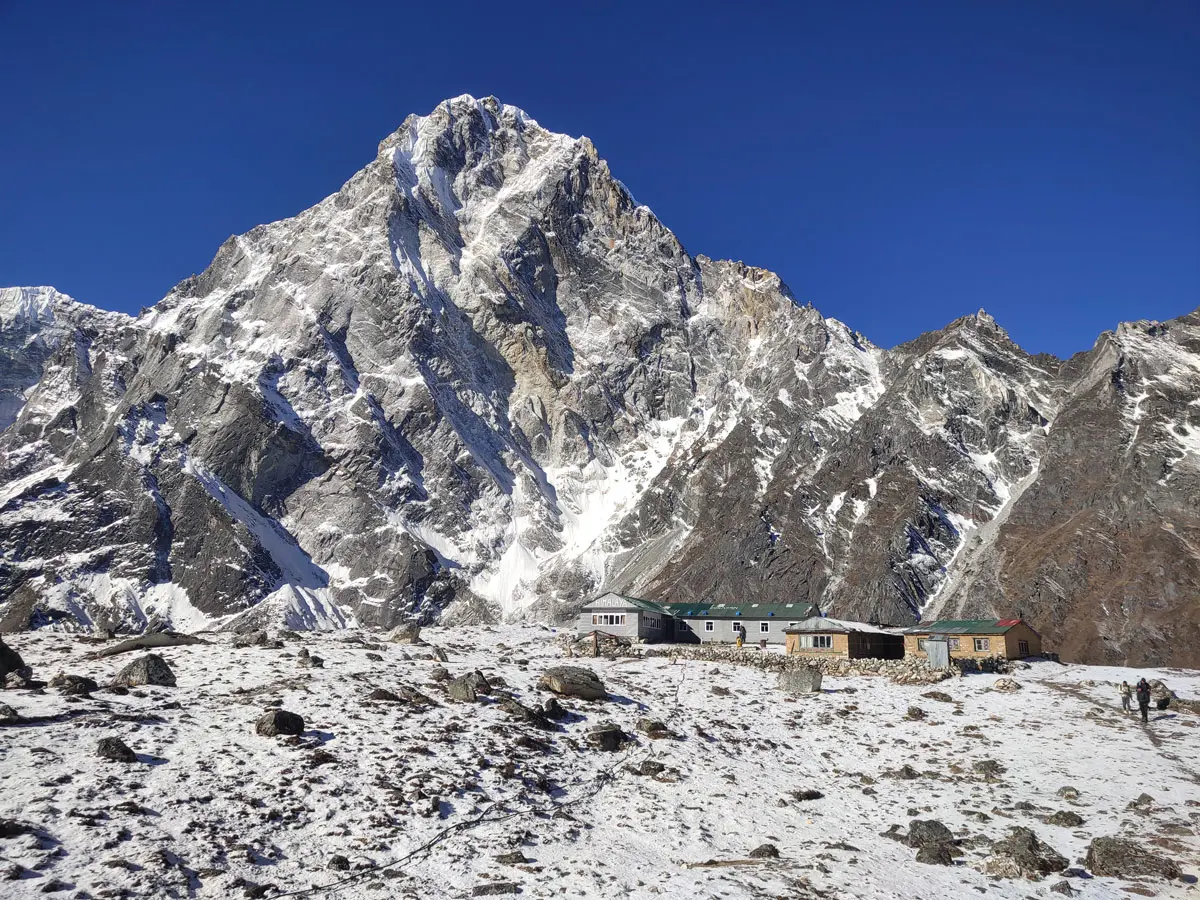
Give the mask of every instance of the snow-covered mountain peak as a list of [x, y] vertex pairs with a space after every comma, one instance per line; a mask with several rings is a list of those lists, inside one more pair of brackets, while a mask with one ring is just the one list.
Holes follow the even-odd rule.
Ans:
[[[1090, 514], [1119, 515], [1127, 481], [1156, 505], [1144, 521], [1171, 521], [1171, 536], [1198, 543], [1187, 506], [1200, 460], [1200, 323], [1195, 316], [1119, 329], [1069, 362], [1030, 356], [983, 310], [890, 350], [797, 300], [775, 272], [734, 261], [696, 257], [614, 177], [590, 140], [552, 133], [497, 99], [459, 96], [405, 122], [339, 190], [306, 211], [226, 240], [205, 272], [187, 279], [136, 321], [96, 311], [42, 288], [0, 294], [0, 317], [41, 324], [8, 330], [0, 350], [0, 547], [0, 628], [61, 621], [139, 629], [158, 622], [258, 627], [271, 623], [389, 625], [406, 616], [561, 618], [605, 588], [674, 601], [738, 597], [814, 602], [837, 616], [902, 623], [937, 609], [1011, 615], [1018, 604], [1050, 632], [1065, 615], [1086, 616], [1087, 559], [1107, 560], [1102, 579], [1127, 562], [1095, 547]], [[1111, 589], [1147, 593], [1147, 609], [1163, 607], [1150, 576]], [[1162, 558], [1182, 563], [1174, 597], [1200, 578], [1174, 550]], [[1053, 559], [1040, 554], [1042, 534], [1054, 534]], [[1056, 519], [1074, 503], [1079, 519]]]

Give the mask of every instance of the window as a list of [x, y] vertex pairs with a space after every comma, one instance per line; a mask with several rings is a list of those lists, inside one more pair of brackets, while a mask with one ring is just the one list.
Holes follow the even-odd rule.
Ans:
[[807, 649], [832, 649], [832, 635], [800, 635], [799, 647]]
[[1023, 657], [1029, 655], [1029, 645], [1027, 641], [1023, 640], [1018, 640], [1018, 651], [1019, 655]]
[[659, 617], [655, 615], [643, 614], [643, 623], [646, 627], [656, 629], [661, 628], [661, 621]]
[[954, 650], [960, 650], [960, 639], [952, 638], [948, 640], [948, 649], [953, 651]]
[[974, 638], [974, 650], [977, 652], [986, 652], [990, 650], [990, 639], [986, 638]]
[[599, 625], [612, 626], [625, 625], [626, 614], [593, 614], [592, 619], [592, 625]]
[[919, 638], [917, 642], [917, 647], [920, 652], [926, 652], [927, 639], [923, 638]]
[[705, 621], [704, 626], [704, 630], [707, 632], [713, 632], [715, 629], [715, 623], [711, 621]]
[[768, 633], [770, 624], [769, 622], [764, 621], [760, 623], [760, 633]]

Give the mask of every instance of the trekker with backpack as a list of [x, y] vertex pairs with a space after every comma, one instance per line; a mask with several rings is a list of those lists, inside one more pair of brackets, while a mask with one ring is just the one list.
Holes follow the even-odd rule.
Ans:
[[1138, 683], [1136, 687], [1136, 696], [1143, 724], [1148, 724], [1148, 711], [1151, 699], [1151, 689], [1147, 680], [1143, 677]]

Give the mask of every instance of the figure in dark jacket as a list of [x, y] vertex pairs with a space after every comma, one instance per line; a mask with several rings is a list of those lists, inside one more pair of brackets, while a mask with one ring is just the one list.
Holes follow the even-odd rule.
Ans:
[[1149, 684], [1144, 677], [1138, 683], [1136, 687], [1136, 696], [1143, 724], [1148, 724], [1148, 711], [1151, 699], [1151, 689]]

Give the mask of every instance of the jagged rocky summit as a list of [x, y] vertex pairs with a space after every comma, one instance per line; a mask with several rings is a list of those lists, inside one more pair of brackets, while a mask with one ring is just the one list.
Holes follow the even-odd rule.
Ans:
[[410, 617], [563, 619], [603, 588], [668, 600], [806, 600], [839, 617], [900, 624], [935, 615], [1025, 615], [1068, 659], [1200, 666], [1200, 311], [1170, 322], [1124, 324], [1069, 361], [1027, 354], [983, 311], [888, 351], [797, 300], [772, 272], [691, 254], [611, 173], [589, 140], [550, 133], [513, 106], [461, 96], [405, 121], [361, 172], [313, 209], [225, 241], [209, 267], [135, 318], [89, 308], [49, 288], [5, 288], [0, 306], [0, 631], [48, 626], [116, 629], [389, 626]]

